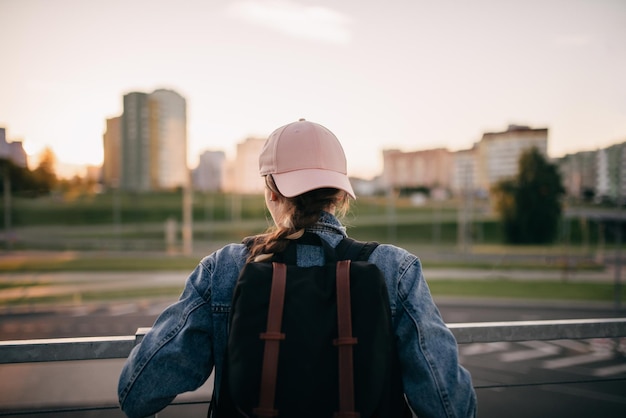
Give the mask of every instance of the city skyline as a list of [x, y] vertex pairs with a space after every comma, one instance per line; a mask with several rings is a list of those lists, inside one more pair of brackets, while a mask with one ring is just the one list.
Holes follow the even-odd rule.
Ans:
[[338, 135], [347, 153], [350, 174], [368, 178], [382, 172], [382, 149], [416, 150], [443, 147], [454, 151], [469, 148], [486, 132], [504, 132], [511, 123], [549, 129], [548, 154], [552, 157], [605, 147], [626, 140], [626, 17], [626, 4], [618, 1], [479, 1], [469, 4], [446, 1], [436, 3], [395, 1], [384, 3], [312, 1], [177, 1], [84, 3], [79, 1], [0, 0], [0, 13], [11, 17], [0, 29], [0, 49], [7, 64], [0, 71], [0, 126], [6, 127], [8, 140], [22, 140], [29, 156], [50, 145], [62, 163], [102, 164], [102, 139], [106, 119], [120, 115], [123, 95], [131, 91], [175, 90], [188, 100], [188, 167], [194, 168], [201, 151], [222, 149], [231, 157], [237, 144], [249, 137], [266, 137], [274, 128], [302, 117], [322, 123]]

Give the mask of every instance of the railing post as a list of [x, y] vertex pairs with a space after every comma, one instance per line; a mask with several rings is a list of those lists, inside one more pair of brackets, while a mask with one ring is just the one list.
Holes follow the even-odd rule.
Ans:
[[149, 327], [141, 327], [139, 328], [138, 328], [135, 334], [135, 346], [139, 345], [143, 339], [145, 335], [151, 328]]

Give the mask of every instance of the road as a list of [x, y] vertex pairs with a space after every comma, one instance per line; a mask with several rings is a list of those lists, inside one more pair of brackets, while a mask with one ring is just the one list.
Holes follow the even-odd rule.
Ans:
[[[533, 341], [514, 343], [503, 342], [480, 344], [466, 344], [459, 347], [461, 363], [471, 372], [479, 401], [479, 417], [495, 418], [504, 416], [508, 418], [547, 417], [591, 418], [600, 417], [626, 417], [626, 394], [624, 390], [626, 375], [626, 338], [619, 340], [604, 339], [586, 340]], [[626, 312], [613, 310], [609, 304], [600, 304], [561, 302], [529, 302], [505, 300], [467, 300], [446, 298], [438, 301], [445, 322], [473, 322], [588, 318], [623, 317]], [[542, 382], [569, 382], [566, 384], [542, 384]]]
[[[591, 340], [576, 341], [563, 341], [473, 344], [459, 346], [461, 362], [472, 374], [479, 400], [479, 418], [505, 417], [509, 418], [546, 416], [555, 417], [626, 417], [626, 394], [623, 389], [626, 376], [625, 341]], [[47, 408], [69, 404], [94, 405], [116, 405], [116, 381], [124, 360], [8, 365], [0, 367], [0, 411]], [[0, 315], [0, 339], [14, 339], [133, 334], [138, 327], [150, 326], [160, 311], [176, 298], [156, 299], [107, 303], [78, 304], [64, 307], [29, 307], [2, 311]], [[625, 311], [615, 312], [610, 303], [589, 304], [446, 298], [436, 298], [446, 323], [606, 317], [624, 316]], [[158, 418], [186, 416], [206, 416], [206, 405], [191, 405], [166, 409]], [[117, 285], [121, 281], [137, 283], [145, 279], [163, 286], [181, 282], [184, 278], [174, 274], [154, 280], [138, 274], [110, 280], [110, 285]], [[54, 414], [59, 417], [110, 417], [123, 416], [113, 409], [107, 411]], [[211, 391], [210, 382], [197, 392], [182, 396], [183, 401], [206, 400]], [[77, 286], [82, 276], [76, 275], [65, 279]], [[59, 280], [57, 276], [44, 276], [45, 281]], [[542, 384], [549, 381], [570, 382], [566, 384]]]

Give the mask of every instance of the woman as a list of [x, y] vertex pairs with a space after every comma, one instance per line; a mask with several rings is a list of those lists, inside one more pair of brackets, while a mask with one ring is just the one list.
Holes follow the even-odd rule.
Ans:
[[[233, 290], [240, 271], [246, 262], [283, 250], [291, 238], [302, 230], [316, 233], [334, 248], [347, 234], [337, 217], [347, 210], [349, 199], [355, 197], [347, 175], [345, 154], [336, 136], [322, 125], [302, 120], [277, 128], [268, 138], [259, 158], [260, 174], [266, 178], [265, 200], [275, 224], [268, 232], [257, 237], [250, 247], [243, 244], [230, 244], [203, 259], [189, 277], [179, 301], [166, 309], [158, 318], [151, 330], [131, 353], [121, 373], [118, 390], [121, 407], [130, 418], [141, 417], [155, 413], [169, 404], [178, 394], [196, 389], [203, 384], [215, 367], [215, 394], [219, 392], [228, 328], [228, 318]], [[405, 250], [391, 245], [378, 245], [369, 258], [384, 274], [387, 285], [400, 358], [404, 391], [411, 407], [419, 417], [475, 417], [476, 399], [469, 373], [459, 364], [456, 341], [444, 323], [422, 275], [420, 260]], [[300, 244], [297, 249], [297, 261], [300, 266], [324, 265], [323, 248]]]

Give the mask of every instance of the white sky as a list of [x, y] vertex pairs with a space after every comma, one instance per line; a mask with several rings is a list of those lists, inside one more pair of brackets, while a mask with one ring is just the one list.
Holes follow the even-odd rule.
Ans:
[[23, 140], [27, 152], [33, 155], [49, 144], [63, 163], [101, 164], [105, 118], [121, 115], [123, 93], [171, 87], [187, 98], [189, 165], [194, 168], [201, 150], [222, 149], [229, 153], [248, 136], [266, 136], [275, 128], [303, 117], [327, 126], [340, 138], [347, 153], [350, 174], [371, 178], [382, 170], [382, 148], [411, 150], [446, 147], [452, 150], [468, 148], [487, 131], [504, 131], [510, 123], [549, 128], [549, 153], [551, 157], [626, 141], [626, 0], [477, 0], [473, 1], [369, 0], [211, 0], [121, 0], [93, 1], [71, 0], [0, 0], [0, 126], [6, 127], [8, 140]]

